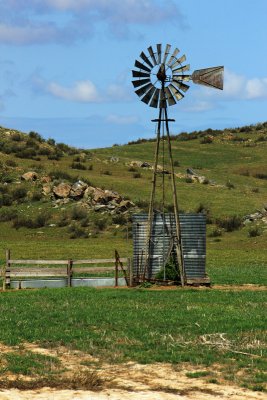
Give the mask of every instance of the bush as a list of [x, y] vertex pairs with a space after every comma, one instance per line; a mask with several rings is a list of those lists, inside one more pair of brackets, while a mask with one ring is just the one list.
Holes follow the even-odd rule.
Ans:
[[137, 172], [137, 169], [135, 167], [131, 166], [128, 168], [128, 172]]
[[125, 215], [121, 214], [117, 214], [112, 217], [112, 222], [115, 224], [122, 225], [126, 225], [127, 223], [127, 217]]
[[260, 189], [259, 191], [259, 188], [253, 188], [250, 190], [254, 193], [259, 193]]
[[140, 200], [138, 200], [135, 202], [136, 206], [142, 209], [144, 209], [148, 208], [149, 204], [149, 202], [148, 201], [139, 199]]
[[22, 135], [18, 133], [13, 133], [11, 136], [11, 140], [18, 142], [20, 142], [22, 139]]
[[233, 216], [229, 216], [220, 218], [216, 220], [216, 224], [221, 228], [225, 229], [227, 232], [231, 232], [239, 229], [242, 225], [242, 220], [240, 216], [235, 215]]
[[6, 165], [10, 167], [17, 167], [18, 165], [15, 161], [11, 159], [7, 159], [6, 161]]
[[29, 137], [32, 139], [34, 139], [39, 142], [43, 142], [44, 140], [41, 135], [36, 132], [32, 131], [29, 132]]
[[27, 196], [27, 192], [26, 188], [22, 187], [19, 187], [15, 188], [12, 192], [12, 197], [14, 201], [19, 201], [23, 199]]
[[88, 166], [88, 170], [91, 171], [93, 170], [93, 165], [92, 164]]
[[48, 174], [50, 178], [55, 180], [59, 180], [64, 179], [62, 180], [72, 181], [73, 179], [71, 175], [64, 171], [60, 170], [56, 170], [49, 172], [49, 174]]
[[98, 219], [96, 220], [95, 220], [94, 224], [96, 229], [100, 231], [103, 231], [107, 226], [107, 220], [105, 219]]
[[112, 172], [108, 170], [106, 170], [102, 172], [102, 174], [110, 176], [112, 175]]
[[177, 160], [175, 160], [173, 164], [175, 168], [176, 167], [179, 167], [180, 165], [179, 161]]
[[253, 176], [258, 179], [267, 179], [267, 174], [265, 173], [255, 173]]
[[72, 224], [69, 228], [69, 232], [71, 232], [70, 237], [71, 239], [82, 238], [88, 238], [88, 233], [83, 229], [76, 224]]
[[42, 199], [42, 195], [41, 192], [34, 191], [31, 195], [31, 200], [34, 201], [40, 201]]
[[71, 213], [71, 219], [76, 220], [82, 220], [86, 218], [88, 214], [86, 209], [80, 206], [76, 206], [72, 208]]
[[222, 236], [222, 232], [221, 229], [217, 228], [215, 228], [209, 235], [209, 237], [218, 237]]
[[169, 258], [171, 259], [166, 263], [165, 268], [165, 273], [164, 275], [164, 270], [163, 268], [155, 275], [156, 279], [163, 280], [164, 280], [165, 277], [165, 280], [178, 281], [180, 281], [179, 274], [173, 258]]
[[200, 142], [200, 144], [209, 144], [213, 143], [213, 138], [209, 136], [205, 136]]
[[190, 177], [186, 177], [185, 180], [186, 183], [193, 183], [193, 179]]
[[248, 234], [249, 237], [256, 237], [261, 235], [262, 234], [262, 230], [257, 226], [255, 227], [253, 227], [249, 229]]
[[22, 158], [29, 159], [34, 158], [37, 154], [35, 149], [33, 148], [28, 148], [24, 149], [18, 152], [16, 152], [15, 156], [18, 158]]
[[14, 220], [17, 216], [17, 210], [15, 209], [2, 209], [0, 215], [0, 222], [5, 222]]
[[73, 162], [70, 166], [72, 169], [85, 170], [87, 169], [85, 165], [79, 162]]
[[16, 217], [13, 221], [13, 227], [16, 229], [20, 229], [18, 228], [23, 227], [29, 228], [31, 229], [44, 227], [48, 222], [50, 215], [49, 213], [42, 213], [35, 216], [37, 217], [32, 218], [27, 216], [21, 215]]
[[226, 186], [230, 191], [230, 189], [234, 189], [235, 188], [234, 184], [231, 183], [229, 179], [226, 184]]
[[133, 178], [136, 179], [141, 178], [141, 173], [137, 172], [133, 174]]
[[12, 196], [11, 198], [10, 194], [6, 193], [1, 195], [0, 196], [0, 206], [11, 206], [12, 204]]

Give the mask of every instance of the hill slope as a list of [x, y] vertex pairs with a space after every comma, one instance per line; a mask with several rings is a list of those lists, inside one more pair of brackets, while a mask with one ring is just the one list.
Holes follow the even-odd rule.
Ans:
[[[34, 132], [26, 134], [10, 129], [0, 128], [0, 149], [1, 161], [0, 184], [0, 221], [2, 234], [1, 255], [3, 259], [4, 248], [11, 248], [14, 255], [24, 257], [43, 257], [112, 256], [114, 248], [118, 247], [123, 255], [131, 255], [130, 220], [131, 212], [146, 211], [149, 199], [155, 145], [154, 140], [140, 140], [126, 145], [88, 151], [74, 148], [61, 143], [57, 144], [53, 139], [44, 140], [40, 135]], [[230, 250], [244, 252], [246, 247], [255, 262], [265, 263], [267, 259], [264, 243], [266, 242], [266, 227], [263, 207], [267, 204], [267, 166], [266, 162], [267, 140], [267, 123], [252, 126], [220, 131], [209, 130], [174, 136], [172, 141], [179, 205], [180, 209], [186, 212], [206, 212], [209, 220], [208, 232], [212, 237], [208, 238], [208, 248], [214, 260], [223, 252], [225, 261], [231, 255]], [[63, 198], [53, 193], [53, 188], [63, 183], [73, 189], [73, 184], [79, 180], [87, 187], [102, 188], [119, 194], [120, 202], [131, 200], [137, 207], [130, 206], [125, 209], [112, 208], [112, 202], [109, 209], [98, 207], [97, 213], [92, 205], [92, 191], [88, 200], [80, 196]], [[160, 164], [166, 173], [158, 172], [157, 202], [161, 204], [163, 177], [165, 182], [166, 194], [165, 207], [169, 209], [171, 202], [170, 182], [168, 173], [169, 167], [166, 156], [160, 158]], [[224, 220], [242, 219], [246, 215], [254, 213], [258, 210], [262, 212], [257, 221], [231, 233], [225, 233], [228, 229]], [[22, 180], [21, 176], [29, 171], [37, 173], [34, 179]], [[162, 148], [167, 145], [162, 141]], [[107, 202], [101, 199], [100, 204]]]

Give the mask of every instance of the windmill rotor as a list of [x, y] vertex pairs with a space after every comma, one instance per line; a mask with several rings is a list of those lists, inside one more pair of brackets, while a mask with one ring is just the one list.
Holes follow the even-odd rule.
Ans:
[[155, 47], [149, 46], [146, 53], [144, 51], [139, 55], [140, 59], [135, 61], [134, 65], [136, 69], [132, 70], [132, 83], [135, 89], [135, 92], [143, 102], [154, 108], [162, 108], [175, 105], [179, 101], [184, 98], [184, 94], [189, 89], [189, 85], [184, 82], [194, 81], [193, 83], [223, 90], [223, 82], [224, 66], [206, 68], [194, 71], [192, 75], [186, 74], [190, 69], [190, 64], [185, 64], [186, 60], [186, 54], [180, 55], [180, 50], [176, 47], [172, 52], [170, 43], [166, 45], [164, 51], [162, 44], [157, 44]]

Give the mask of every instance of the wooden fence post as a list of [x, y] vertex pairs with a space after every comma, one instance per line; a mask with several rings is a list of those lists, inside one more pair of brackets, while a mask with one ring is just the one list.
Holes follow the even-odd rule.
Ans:
[[68, 260], [67, 269], [67, 273], [68, 287], [71, 287], [72, 281], [72, 277], [73, 269], [72, 271], [73, 264], [73, 260], [69, 259], [71, 260]]
[[133, 274], [132, 265], [131, 258], [128, 258], [128, 269], [129, 283], [129, 287], [132, 287], [133, 285]]
[[115, 250], [115, 287], [119, 286], [118, 285], [118, 260], [117, 253]]
[[4, 267], [3, 276], [3, 290], [6, 290], [7, 287], [10, 287], [10, 249], [6, 250], [6, 262]]

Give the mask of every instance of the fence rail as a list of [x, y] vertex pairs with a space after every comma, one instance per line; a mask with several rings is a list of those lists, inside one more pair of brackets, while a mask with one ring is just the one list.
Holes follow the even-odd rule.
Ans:
[[[63, 277], [67, 278], [67, 286], [70, 287], [72, 286], [73, 273], [91, 273], [114, 272], [115, 286], [118, 286], [119, 272], [119, 267], [123, 273], [127, 285], [130, 285], [132, 280], [131, 278], [132, 274], [131, 269], [131, 258], [120, 258], [118, 252], [115, 250], [115, 258], [111, 259], [87, 259], [75, 260], [71, 259], [65, 260], [58, 260], [52, 259], [48, 260], [41, 259], [37, 260], [29, 259], [14, 259], [10, 257], [10, 250], [6, 250], [6, 261], [3, 270], [3, 291], [10, 287], [12, 278], [30, 278]], [[103, 267], [97, 266], [104, 264], [111, 264], [112, 266]], [[94, 265], [90, 267], [79, 267], [82, 265], [87, 265]], [[42, 267], [44, 266], [50, 266], [48, 267]]]

